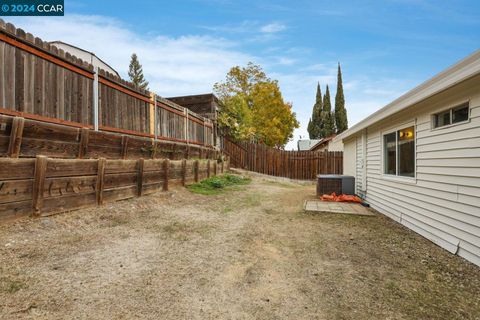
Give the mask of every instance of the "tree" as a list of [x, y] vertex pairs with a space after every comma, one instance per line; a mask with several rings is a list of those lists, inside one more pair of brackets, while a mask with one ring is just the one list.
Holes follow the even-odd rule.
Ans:
[[335, 133], [335, 120], [334, 115], [332, 112], [331, 107], [330, 94], [328, 85], [327, 84], [326, 91], [326, 92], [323, 99], [323, 113], [322, 117], [323, 121], [323, 130], [321, 133], [321, 137], [327, 137]]
[[140, 64], [137, 56], [134, 52], [131, 57], [131, 61], [130, 61], [128, 74], [132, 83], [137, 87], [142, 89], [147, 90], [149, 82], [145, 80], [143, 73], [143, 70], [141, 64]]
[[323, 121], [322, 117], [323, 115], [322, 111], [323, 109], [323, 105], [321, 89], [319, 83], [317, 83], [316, 101], [313, 107], [312, 114], [311, 123], [310, 128], [307, 128], [309, 135], [310, 139], [320, 139], [321, 137], [321, 133], [323, 130]]
[[221, 108], [218, 120], [220, 127], [236, 140], [263, 143], [269, 146], [282, 147], [293, 137], [293, 129], [300, 127], [292, 110], [291, 104], [284, 101], [277, 81], [267, 77], [261, 67], [250, 62], [246, 67], [235, 66], [227, 73], [225, 81], [214, 84], [214, 90], [221, 102]]
[[312, 123], [312, 118], [310, 118], [308, 123], [307, 130], [308, 134], [309, 132], [309, 138], [312, 139], [314, 138], [312, 138], [313, 136], [313, 131], [314, 133]]
[[337, 133], [340, 133], [348, 129], [348, 125], [347, 112], [345, 107], [345, 103], [343, 89], [342, 76], [340, 62], [338, 65], [337, 88], [335, 99], [335, 121]]
[[271, 82], [261, 82], [254, 86], [252, 93], [252, 97], [253, 109], [252, 107], [253, 121], [257, 142], [263, 143], [269, 146], [274, 146], [280, 148], [284, 146], [293, 136], [293, 129], [300, 127], [295, 115], [292, 111], [292, 105], [289, 103], [285, 103], [281, 94], [277, 81]]

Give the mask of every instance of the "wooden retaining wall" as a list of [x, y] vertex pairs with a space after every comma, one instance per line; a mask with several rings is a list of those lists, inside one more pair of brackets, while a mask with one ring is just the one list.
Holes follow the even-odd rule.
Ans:
[[47, 122], [122, 134], [126, 134], [188, 144], [195, 144], [210, 147], [214, 144], [213, 134], [213, 122], [151, 92], [141, 89], [115, 75], [101, 69], [97, 69], [92, 65], [50, 44], [15, 26], [0, 19], [0, 114], [15, 116]]
[[223, 152], [230, 157], [231, 166], [251, 171], [274, 176], [283, 177], [300, 180], [314, 180], [318, 174], [343, 174], [343, 152], [336, 152], [288, 151], [268, 147], [264, 145], [250, 143], [236, 142], [224, 137], [223, 144]]
[[228, 162], [207, 160], [170, 160], [166, 159], [156, 160], [147, 159], [129, 160], [87, 159], [55, 159], [42, 156], [28, 159], [0, 159], [0, 221], [16, 217], [30, 215], [36, 216], [47, 215], [71, 210], [144, 195], [160, 190], [167, 190], [174, 185], [183, 186], [217, 174], [223, 173], [228, 167]]
[[0, 157], [34, 157], [38, 155], [60, 158], [99, 158], [103, 157], [109, 159], [167, 158], [173, 160], [187, 158], [206, 158], [215, 159], [219, 158], [219, 152], [211, 148], [195, 144], [187, 144], [129, 135], [124, 135], [108, 132], [95, 131], [87, 128], [81, 128], [16, 117], [0, 115]]

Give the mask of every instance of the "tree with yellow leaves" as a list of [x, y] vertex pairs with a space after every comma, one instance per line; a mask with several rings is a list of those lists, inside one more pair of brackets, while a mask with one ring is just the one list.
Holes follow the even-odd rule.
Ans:
[[218, 120], [220, 126], [225, 132], [236, 140], [263, 143], [269, 146], [281, 148], [293, 137], [293, 130], [300, 126], [292, 109], [292, 105], [284, 101], [277, 81], [267, 77], [261, 67], [250, 62], [243, 68], [238, 66], [231, 68], [226, 77], [225, 81], [214, 84], [214, 90], [221, 102], [222, 106]]

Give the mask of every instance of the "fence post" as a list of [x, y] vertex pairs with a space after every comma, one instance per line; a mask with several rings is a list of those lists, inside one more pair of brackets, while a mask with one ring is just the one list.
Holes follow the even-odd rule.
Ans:
[[217, 174], [217, 161], [214, 161], [213, 166], [214, 172], [214, 176], [218, 175]]
[[170, 184], [168, 183], [169, 177], [169, 159], [165, 159], [163, 162], [164, 180], [163, 187], [163, 191], [168, 191], [169, 187], [168, 185]]
[[125, 135], [122, 135], [121, 146], [121, 155], [122, 159], [126, 159], [127, 155], [128, 141], [129, 137]]
[[97, 177], [96, 186], [96, 200], [98, 205], [102, 205], [103, 203], [103, 194], [104, 184], [105, 166], [106, 162], [105, 158], [101, 158], [99, 159], [98, 160]]
[[184, 128], [185, 141], [188, 147], [189, 141], [187, 140], [189, 140], [188, 136], [189, 136], [188, 128], [189, 124], [188, 115], [188, 109], [184, 108], [185, 118], [184, 116], [185, 122], [185, 130]]
[[40, 210], [42, 206], [46, 172], [48, 159], [46, 156], [36, 156], [34, 176], [32, 195], [32, 203], [34, 212], [34, 216], [40, 216]]
[[154, 139], [156, 139], [156, 112], [155, 108], [156, 102], [156, 94], [154, 93], [150, 93], [150, 98], [151, 102], [149, 105], [149, 133], [154, 136]]
[[19, 157], [22, 140], [24, 125], [24, 118], [20, 117], [16, 117], [14, 118], [13, 118], [10, 136], [9, 142], [8, 151], [7, 153], [9, 157], [15, 158]]
[[93, 90], [93, 112], [94, 126], [94, 130], [97, 131], [99, 130], [99, 84], [98, 71], [98, 67], [94, 65], [94, 69]]
[[154, 159], [155, 157], [156, 150], [157, 130], [157, 120], [156, 99], [156, 95], [155, 93], [151, 93], [150, 95], [152, 102], [149, 109], [150, 113], [149, 121], [150, 127], [150, 134], [153, 134], [154, 138], [152, 140], [152, 147], [151, 158]]
[[181, 177], [182, 181], [181, 179], [182, 186], [185, 186], [186, 184], [186, 172], [187, 160], [185, 159], [182, 160], [181, 175]]
[[155, 138], [153, 141], [152, 147], [151, 158], [154, 159], [156, 158], [158, 143], [157, 145], [157, 141]]
[[324, 169], [324, 173], [326, 174], [330, 173], [328, 171], [328, 155], [327, 151], [323, 151], [324, 155], [324, 159], [325, 159], [324, 163], [325, 163]]
[[195, 160], [194, 163], [194, 181], [197, 182], [199, 181], [199, 160]]
[[207, 144], [207, 135], [206, 130], [207, 132], [206, 127], [206, 120], [204, 117], [203, 122], [203, 138], [204, 146], [208, 145]]
[[143, 186], [143, 178], [144, 164], [144, 160], [143, 158], [139, 158], [137, 162], [137, 194], [139, 197], [142, 196]]
[[207, 178], [211, 177], [210, 176], [210, 159], [208, 159], [207, 162]]
[[82, 128], [80, 133], [79, 150], [78, 154], [78, 158], [82, 159], [87, 153], [88, 151], [89, 129], [85, 128], [84, 128]]

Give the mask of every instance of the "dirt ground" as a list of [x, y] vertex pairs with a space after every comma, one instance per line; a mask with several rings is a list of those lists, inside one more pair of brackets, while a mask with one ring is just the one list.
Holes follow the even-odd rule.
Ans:
[[108, 204], [99, 208], [85, 209], [46, 218], [20, 220], [0, 225], [0, 319], [480, 319], [480, 268], [446, 252], [423, 238], [379, 214], [367, 217], [333, 214], [304, 214], [301, 203], [314, 194], [314, 186], [273, 182], [255, 178], [252, 184], [220, 195], [210, 196], [193, 194], [184, 189]]

